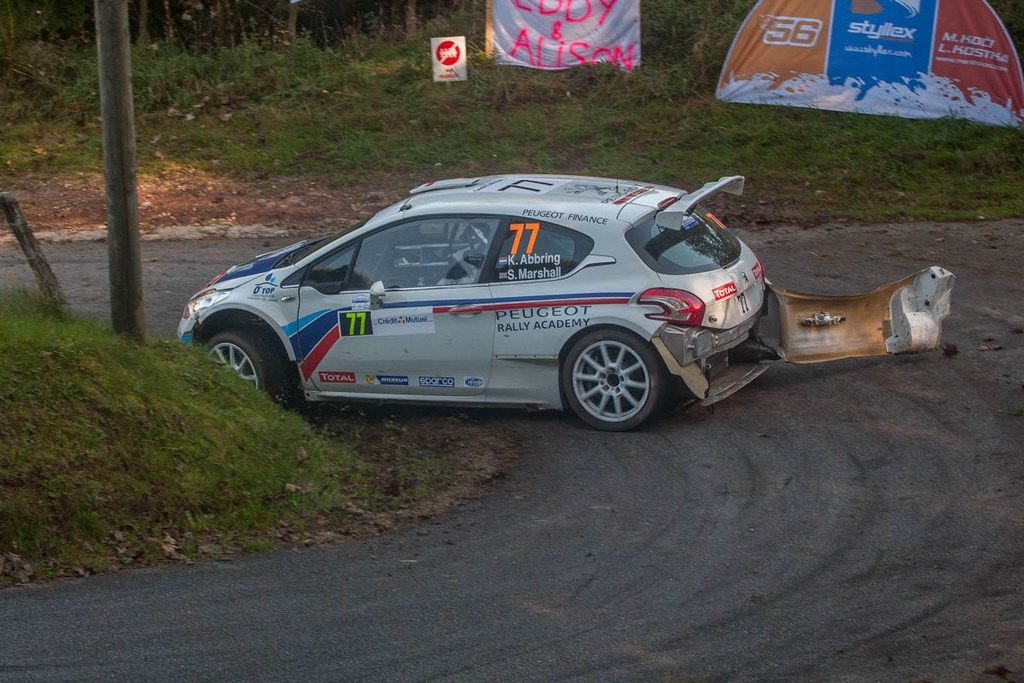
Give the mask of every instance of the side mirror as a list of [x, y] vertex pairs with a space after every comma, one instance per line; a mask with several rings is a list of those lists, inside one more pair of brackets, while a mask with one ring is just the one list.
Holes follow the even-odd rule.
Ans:
[[386, 289], [384, 283], [378, 280], [372, 284], [369, 291], [370, 293], [370, 298], [371, 308], [376, 309], [381, 307], [382, 301], [386, 296]]

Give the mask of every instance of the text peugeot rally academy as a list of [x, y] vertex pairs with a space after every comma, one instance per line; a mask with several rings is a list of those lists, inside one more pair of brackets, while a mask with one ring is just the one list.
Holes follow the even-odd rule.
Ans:
[[787, 291], [768, 282], [757, 256], [700, 203], [713, 193], [742, 193], [743, 177], [724, 178], [693, 192], [652, 184], [588, 177], [524, 175], [446, 180], [417, 186], [406, 200], [386, 208], [356, 228], [334, 237], [297, 243], [227, 270], [187, 303], [178, 329], [181, 340], [209, 345], [215, 357], [280, 401], [361, 400], [571, 409], [588, 424], [601, 429], [624, 430], [638, 426], [671, 399], [694, 399], [709, 405], [730, 395], [779, 360], [802, 364], [857, 356], [926, 351], [937, 346], [955, 278], [938, 266], [860, 296], [822, 296]]

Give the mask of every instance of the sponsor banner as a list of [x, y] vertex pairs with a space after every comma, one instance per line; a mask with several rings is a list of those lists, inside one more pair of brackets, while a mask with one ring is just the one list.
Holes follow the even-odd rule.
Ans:
[[434, 82], [459, 81], [466, 81], [468, 75], [465, 36], [450, 37], [431, 38], [431, 56], [433, 67], [433, 78]]
[[494, 52], [498, 63], [547, 70], [559, 70], [587, 64], [612, 63], [626, 70], [632, 70], [640, 65], [640, 25], [639, 0], [495, 0], [490, 19]]
[[1018, 54], [1004, 25], [985, 0], [759, 0], [737, 35], [723, 69], [717, 95], [724, 101], [783, 105], [917, 118], [957, 117], [994, 125], [1024, 126], [1024, 83]]
[[323, 383], [342, 384], [356, 384], [356, 377], [354, 372], [346, 371], [320, 371], [318, 375], [319, 382]]

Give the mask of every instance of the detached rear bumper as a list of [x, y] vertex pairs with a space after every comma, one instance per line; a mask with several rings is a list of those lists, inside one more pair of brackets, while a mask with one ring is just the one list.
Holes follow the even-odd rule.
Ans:
[[955, 275], [940, 267], [936, 266], [861, 295], [822, 295], [797, 292], [769, 284], [764, 307], [759, 314], [731, 330], [719, 331], [662, 326], [651, 339], [670, 372], [680, 377], [703, 404], [709, 405], [730, 395], [765, 371], [771, 362], [764, 360], [730, 364], [728, 351], [746, 342], [791, 363], [815, 363], [854, 357], [924, 352], [936, 348], [940, 343], [942, 324], [949, 313]]

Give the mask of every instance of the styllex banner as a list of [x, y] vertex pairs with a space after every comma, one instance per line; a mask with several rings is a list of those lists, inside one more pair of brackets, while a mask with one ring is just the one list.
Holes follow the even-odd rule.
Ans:
[[488, 29], [488, 40], [498, 63], [548, 70], [558, 70], [586, 64], [612, 63], [626, 70], [632, 70], [640, 65], [640, 23], [639, 0], [493, 0]]
[[1024, 126], [1024, 84], [1019, 56], [1003, 23], [986, 0], [759, 0], [736, 36], [722, 72], [717, 93], [720, 99], [732, 102], [770, 104], [918, 118], [957, 117], [994, 125]]

